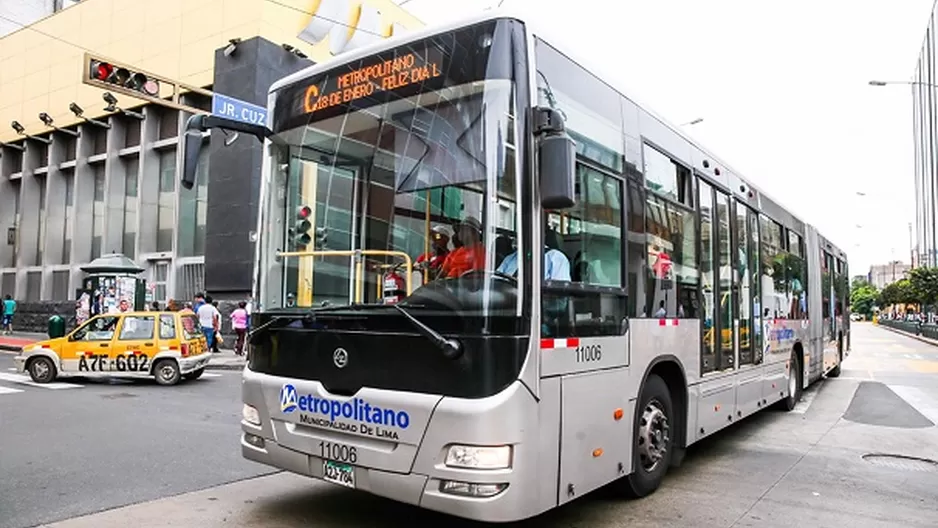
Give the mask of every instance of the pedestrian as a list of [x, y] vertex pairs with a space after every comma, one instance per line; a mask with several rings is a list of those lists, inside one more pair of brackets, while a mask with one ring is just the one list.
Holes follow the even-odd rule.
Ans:
[[211, 296], [206, 296], [205, 301], [196, 312], [203, 332], [206, 337], [207, 345], [210, 350], [214, 350], [215, 341], [215, 337], [219, 328], [220, 318], [220, 314], [213, 304]]
[[160, 309], [160, 305], [158, 301], [153, 301], [151, 305], [151, 311], [157, 312], [161, 311]]
[[3, 301], [2, 310], [2, 318], [0, 318], [0, 328], [2, 328], [4, 334], [9, 335], [13, 332], [12, 322], [16, 309], [17, 304], [10, 294], [6, 294]]
[[248, 325], [248, 314], [246, 308], [248, 302], [240, 301], [238, 307], [230, 316], [233, 328], [237, 336], [237, 339], [234, 347], [236, 355], [244, 355], [245, 338]]
[[215, 337], [213, 341], [212, 349], [213, 353], [220, 353], [219, 346], [221, 344], [223, 344], [223, 339], [221, 333], [221, 314], [218, 308], [218, 301], [216, 300], [206, 301], [213, 305], [215, 309], [217, 316], [218, 320], [215, 329]]
[[199, 309], [205, 302], [205, 295], [201, 292], [199, 292], [194, 295], [192, 303], [193, 310], [197, 313]]

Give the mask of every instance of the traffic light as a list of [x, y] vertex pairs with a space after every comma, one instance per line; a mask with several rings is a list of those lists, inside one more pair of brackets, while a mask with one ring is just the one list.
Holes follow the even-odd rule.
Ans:
[[108, 91], [133, 97], [163, 106], [195, 114], [209, 114], [209, 111], [182, 103], [180, 99], [184, 92], [200, 94], [209, 97], [213, 96], [212, 92], [203, 88], [186, 84], [170, 78], [147, 72], [135, 66], [122, 63], [91, 53], [84, 53], [85, 68], [82, 74], [82, 83]]
[[316, 228], [316, 243], [315, 248], [318, 250], [325, 250], [326, 246], [328, 235], [326, 228]]
[[159, 80], [139, 71], [135, 71], [128, 67], [93, 58], [89, 62], [89, 76], [91, 80], [112, 84], [130, 90], [132, 95], [145, 95], [151, 97], [158, 97], [160, 92], [160, 84]]
[[309, 232], [312, 227], [310, 220], [312, 210], [309, 206], [303, 205], [297, 209], [296, 219], [296, 223], [293, 230], [293, 242], [297, 251], [305, 251], [308, 245], [312, 242], [312, 238]]

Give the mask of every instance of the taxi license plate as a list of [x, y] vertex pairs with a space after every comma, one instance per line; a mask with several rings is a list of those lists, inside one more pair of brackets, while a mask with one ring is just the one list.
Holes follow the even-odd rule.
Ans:
[[325, 481], [355, 489], [355, 475], [353, 466], [328, 460], [323, 460], [323, 477]]

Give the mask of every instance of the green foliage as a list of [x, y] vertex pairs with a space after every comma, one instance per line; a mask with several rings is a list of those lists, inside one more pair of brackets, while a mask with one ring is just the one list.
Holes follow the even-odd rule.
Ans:
[[908, 274], [910, 286], [913, 291], [917, 301], [927, 306], [933, 305], [938, 299], [938, 268], [930, 267], [920, 267], [911, 270]]
[[851, 311], [863, 315], [868, 318], [872, 317], [874, 307], [877, 303], [880, 293], [876, 288], [867, 281], [862, 279], [858, 279], [853, 281], [851, 288]]
[[884, 287], [880, 294], [879, 302], [880, 306], [885, 306], [897, 304], [911, 304], [918, 303], [919, 299], [909, 279], [903, 278]]

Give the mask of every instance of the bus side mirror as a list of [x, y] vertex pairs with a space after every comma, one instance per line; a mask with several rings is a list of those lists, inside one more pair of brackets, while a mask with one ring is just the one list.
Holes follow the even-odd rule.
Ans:
[[196, 182], [196, 173], [203, 140], [202, 132], [215, 128], [237, 132], [242, 132], [254, 136], [262, 142], [273, 134], [266, 126], [256, 125], [205, 114], [195, 114], [188, 119], [184, 136], [184, 153], [181, 180], [181, 185], [186, 189], [192, 189]]
[[538, 160], [541, 203], [544, 208], [556, 210], [569, 208], [575, 206], [575, 166], [576, 152], [575, 143], [566, 132], [562, 115], [558, 110], [551, 108], [535, 108], [535, 133], [538, 137]]

